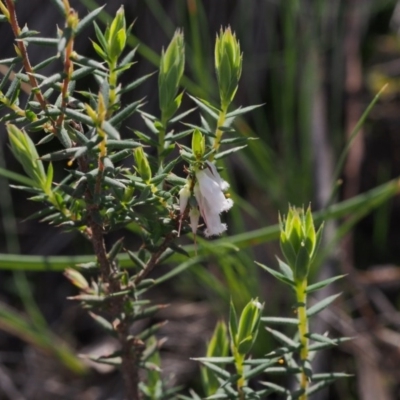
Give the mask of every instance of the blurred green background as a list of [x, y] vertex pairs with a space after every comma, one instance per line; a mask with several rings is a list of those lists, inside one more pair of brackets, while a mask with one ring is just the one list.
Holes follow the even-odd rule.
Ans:
[[[216, 243], [199, 242], [211, 255], [200, 263], [175, 257], [184, 272], [156, 288], [152, 295], [173, 305], [159, 318], [171, 320], [161, 335], [169, 336], [163, 352], [165, 375], [171, 375], [172, 384], [199, 385], [195, 363], [187, 360], [188, 356], [201, 356], [216, 319], [225, 315], [230, 296], [239, 309], [251, 298], [258, 296], [266, 303], [265, 312], [269, 315], [291, 315], [292, 295], [256, 268], [253, 259], [275, 268], [279, 247], [276, 242], [278, 213], [286, 213], [288, 203], [301, 206], [309, 204], [328, 221], [325, 233], [325, 251], [314, 277], [346, 273], [348, 277], [333, 290], [344, 292], [342, 298], [315, 323], [315, 331], [357, 337], [351, 343], [327, 353], [316, 361], [316, 369], [353, 372], [354, 378], [338, 382], [314, 399], [333, 399], [394, 400], [400, 398], [400, 316], [399, 312], [400, 260], [399, 234], [400, 208], [396, 178], [400, 175], [400, 36], [400, 3], [394, 0], [132, 0], [109, 2], [101, 16], [103, 25], [124, 4], [128, 21], [135, 21], [129, 46], [139, 45], [137, 63], [125, 77], [127, 81], [156, 70], [161, 49], [167, 45], [177, 26], [184, 29], [186, 44], [186, 73], [182, 85], [188, 93], [216, 103], [218, 95], [213, 63], [214, 39], [220, 27], [230, 25], [240, 41], [244, 60], [242, 79], [235, 101], [236, 106], [263, 105], [237, 121], [236, 128], [240, 134], [257, 138], [244, 150], [227, 159], [224, 176], [231, 184], [235, 206], [226, 217], [230, 234]], [[9, 180], [0, 177], [0, 399], [121, 399], [118, 374], [111, 368], [104, 370], [90, 368], [81, 376], [82, 362], [72, 355], [113, 348], [113, 342], [103, 336], [79, 307], [64, 299], [75, 292], [59, 271], [73, 263], [72, 256], [90, 255], [90, 246], [77, 236], [26, 218], [43, 206], [27, 201], [25, 194], [11, 189]], [[20, 23], [49, 36], [55, 36], [55, 24], [63, 24], [52, 2], [18, 0], [17, 7]], [[156, 74], [124, 101], [129, 102], [147, 96], [145, 110], [157, 114], [157, 79]], [[0, 133], [0, 169], [22, 172], [10, 153], [3, 127]], [[1, 25], [1, 59], [13, 55], [12, 36], [9, 27]], [[92, 0], [70, 1], [81, 17], [102, 3]], [[90, 40], [95, 35], [89, 28], [77, 44], [78, 52], [94, 55]], [[54, 50], [33, 46], [29, 48], [32, 63], [36, 63]], [[265, 334], [254, 351], [264, 352], [275, 344]], [[374, 97], [387, 82], [387, 87], [371, 110], [364, 114]], [[129, 126], [146, 130], [140, 118], [134, 117]], [[133, 249], [137, 244], [135, 237], [123, 232]], [[193, 107], [193, 102], [186, 96], [183, 107]], [[61, 165], [56, 173], [61, 177], [64, 169]], [[111, 244], [120, 233], [108, 237]]]

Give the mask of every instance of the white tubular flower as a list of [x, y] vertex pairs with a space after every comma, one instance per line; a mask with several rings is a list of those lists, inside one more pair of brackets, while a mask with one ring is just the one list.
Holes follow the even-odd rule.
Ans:
[[189, 214], [190, 221], [190, 225], [192, 230], [192, 233], [195, 234], [197, 233], [197, 229], [199, 224], [200, 213], [197, 207], [193, 207], [195, 208], [191, 208]]
[[179, 192], [179, 201], [180, 213], [182, 216], [185, 211], [191, 194], [191, 193], [188, 185], [186, 183], [186, 185], [182, 187], [182, 188]]
[[205, 236], [210, 236], [219, 235], [227, 229], [226, 224], [221, 223], [221, 220], [219, 215], [221, 212], [229, 210], [233, 206], [233, 201], [225, 197], [223, 190], [226, 190], [229, 186], [227, 182], [223, 181], [216, 169], [214, 164], [207, 162], [207, 168], [196, 172], [196, 176], [197, 182], [194, 187], [194, 194], [200, 209], [201, 214], [207, 227], [205, 231]]
[[209, 176], [217, 182], [220, 187], [222, 191], [226, 191], [229, 187], [229, 183], [223, 180], [217, 170], [216, 165], [208, 161], [206, 161], [207, 167], [204, 171], [206, 172], [208, 176]]

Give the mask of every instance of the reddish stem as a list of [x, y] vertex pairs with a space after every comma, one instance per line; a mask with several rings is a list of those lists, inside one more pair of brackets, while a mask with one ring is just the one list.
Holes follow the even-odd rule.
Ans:
[[[39, 85], [34, 75], [34, 72], [30, 62], [26, 47], [23, 40], [17, 40], [16, 42], [18, 48], [21, 54], [23, 64], [36, 98], [40, 104], [43, 111], [47, 111], [47, 103], [40, 89], [39, 90]], [[19, 26], [13, 0], [5, 0], [10, 15], [10, 19], [9, 21], [13, 31], [15, 37], [18, 39], [21, 33], [21, 30]], [[57, 135], [57, 130], [53, 120], [51, 119], [52, 128], [54, 134]]]

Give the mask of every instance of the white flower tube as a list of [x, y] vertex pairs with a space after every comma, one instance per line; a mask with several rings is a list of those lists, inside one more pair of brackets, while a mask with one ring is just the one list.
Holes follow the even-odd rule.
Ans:
[[189, 214], [190, 221], [190, 225], [192, 230], [192, 233], [195, 234], [197, 233], [197, 229], [199, 224], [200, 213], [197, 207], [193, 207], [195, 208], [191, 208]]
[[202, 216], [207, 227], [205, 231], [205, 235], [208, 236], [220, 235], [227, 229], [226, 224], [221, 223], [220, 213], [229, 210], [232, 206], [234, 202], [230, 199], [225, 197], [223, 190], [226, 190], [230, 186], [220, 176], [214, 164], [207, 162], [207, 168], [196, 172], [196, 176], [197, 182], [194, 187], [194, 193]]
[[180, 214], [183, 215], [186, 209], [191, 194], [188, 183], [182, 187], [182, 188], [179, 192], [179, 202]]

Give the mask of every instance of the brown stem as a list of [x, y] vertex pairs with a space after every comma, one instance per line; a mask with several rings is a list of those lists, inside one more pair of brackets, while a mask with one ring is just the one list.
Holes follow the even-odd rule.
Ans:
[[73, 63], [70, 58], [73, 51], [73, 47], [74, 43], [73, 38], [71, 38], [66, 46], [65, 55], [64, 71], [65, 77], [63, 81], [61, 93], [62, 102], [61, 107], [62, 111], [57, 120], [56, 125], [60, 128], [63, 122], [64, 118], [64, 111], [67, 106], [68, 98], [69, 96], [68, 91], [68, 87], [73, 70]]
[[[120, 279], [115, 278], [116, 266], [108, 259], [104, 238], [104, 229], [96, 220], [96, 215], [98, 212], [98, 206], [94, 203], [92, 194], [87, 187], [85, 194], [88, 212], [88, 225], [90, 229], [93, 248], [100, 268], [101, 279], [109, 297], [109, 310], [113, 319], [113, 325], [118, 334], [118, 338], [121, 345], [121, 369], [126, 391], [126, 396], [128, 400], [141, 400], [139, 388], [139, 369], [138, 367], [144, 347], [144, 343], [140, 340], [130, 335], [130, 324], [125, 315], [124, 310], [124, 302], [128, 300], [126, 296], [118, 297], [111, 295], [122, 290]], [[79, 169], [83, 172], [89, 172], [88, 164], [85, 156], [78, 159]], [[100, 194], [101, 186], [101, 172], [99, 172], [95, 187], [96, 194]]]
[[137, 275], [134, 281], [135, 285], [139, 284], [153, 269], [156, 266], [159, 259], [164, 252], [175, 238], [177, 237], [177, 233], [174, 231], [165, 237], [165, 238], [163, 242], [155, 253], [153, 253], [151, 257], [144, 267]]
[[[16, 43], [19, 50], [21, 54], [23, 64], [36, 98], [40, 104], [43, 111], [47, 112], [47, 102], [42, 93], [39, 87], [39, 85], [34, 75], [34, 72], [30, 62], [26, 47], [22, 40], [17, 40]], [[16, 12], [14, 5], [13, 0], [5, 0], [10, 16], [9, 21], [13, 31], [14, 35], [17, 39], [21, 33], [21, 30], [18, 23]], [[51, 119], [52, 130], [55, 135], [57, 134], [57, 130], [53, 120]]]

